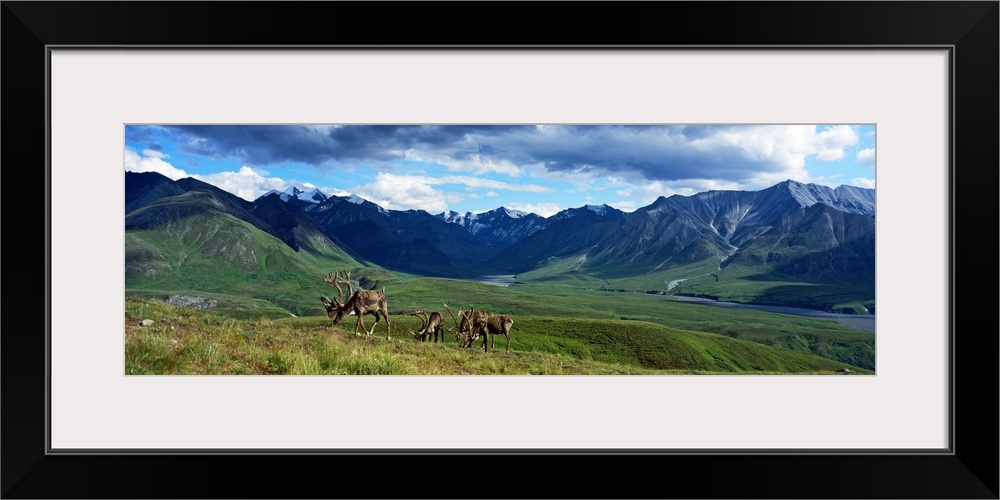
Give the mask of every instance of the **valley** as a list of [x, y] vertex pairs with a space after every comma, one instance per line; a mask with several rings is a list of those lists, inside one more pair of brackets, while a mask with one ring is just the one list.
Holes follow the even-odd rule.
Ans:
[[[390, 211], [356, 197], [329, 197], [316, 190], [301, 200], [302, 191], [268, 194], [250, 203], [193, 179], [174, 182], [158, 174], [126, 172], [126, 299], [165, 318], [187, 317], [191, 308], [168, 308], [196, 304], [206, 323], [230, 323], [229, 331], [283, 332], [289, 345], [255, 344], [246, 336], [219, 359], [279, 355], [286, 359], [284, 373], [341, 373], [341, 369], [313, 358], [306, 346], [330, 350], [332, 345], [311, 344], [334, 333], [340, 348], [381, 338], [381, 322], [372, 337], [354, 338], [354, 316], [334, 328], [318, 298], [338, 292], [321, 278], [334, 271], [351, 271], [352, 289], [385, 290], [392, 328], [418, 329], [408, 310], [440, 311], [453, 324], [442, 304], [451, 303], [454, 311], [470, 306], [514, 317], [511, 353], [460, 351], [467, 361], [477, 354], [503, 359], [545, 355], [526, 365], [497, 364], [494, 371], [441, 361], [454, 368], [392, 368], [387, 373], [646, 373], [836, 373], [847, 366], [855, 373], [872, 373], [876, 367], [874, 331], [838, 323], [840, 316], [814, 317], [766, 307], [794, 307], [871, 319], [874, 311], [874, 194], [872, 190], [829, 188], [786, 182], [760, 192], [710, 192], [688, 197], [661, 198], [651, 205], [627, 214], [602, 204], [566, 210], [547, 218], [503, 208], [480, 214], [431, 214], [421, 211]], [[243, 363], [258, 368], [201, 367], [206, 361], [176, 361], [180, 368], [149, 367], [141, 351], [157, 343], [139, 327], [132, 331], [130, 369], [137, 373], [274, 373], [266, 364]], [[392, 343], [423, 349], [460, 350], [454, 340], [432, 348], [395, 329]], [[210, 342], [185, 322], [170, 323], [204, 344], [236, 342], [218, 330]], [[538, 365], [610, 362], [616, 367], [543, 370]], [[760, 305], [753, 308], [700, 303], [701, 299]]]

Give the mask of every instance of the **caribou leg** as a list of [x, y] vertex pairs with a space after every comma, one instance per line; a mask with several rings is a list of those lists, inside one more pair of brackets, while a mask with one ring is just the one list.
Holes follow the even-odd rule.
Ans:
[[[386, 339], [391, 341], [391, 326], [389, 318], [387, 312], [383, 311], [381, 315], [385, 318], [387, 330], [387, 335]], [[380, 313], [376, 313], [376, 324], [380, 318]], [[374, 331], [374, 326], [373, 329]]]
[[356, 323], [356, 336], [361, 336], [359, 329], [366, 329], [366, 328], [363, 323], [363, 315], [359, 313], [358, 318], [358, 319]]

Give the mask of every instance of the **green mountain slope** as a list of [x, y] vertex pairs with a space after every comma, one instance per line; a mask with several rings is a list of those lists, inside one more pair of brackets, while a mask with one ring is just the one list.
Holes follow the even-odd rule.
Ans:
[[193, 191], [180, 196], [164, 198], [131, 213], [126, 219], [125, 248], [125, 289], [206, 291], [251, 297], [269, 301], [295, 314], [300, 314], [319, 306], [318, 295], [331, 293], [331, 287], [322, 282], [322, 276], [335, 269], [361, 269], [363, 265], [320, 234], [305, 232], [296, 235], [301, 247], [297, 251], [250, 223], [227, 213], [214, 197], [207, 193]]

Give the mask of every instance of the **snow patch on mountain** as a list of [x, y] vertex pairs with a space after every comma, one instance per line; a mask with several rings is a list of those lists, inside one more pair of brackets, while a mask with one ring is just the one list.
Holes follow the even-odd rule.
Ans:
[[274, 189], [268, 191], [262, 196], [268, 196], [272, 194], [277, 194], [282, 201], [288, 202], [294, 200], [317, 204], [325, 201], [329, 198], [317, 188], [305, 191], [293, 186], [283, 191], [279, 191]]
[[500, 207], [499, 211], [500, 210], [504, 211], [506, 215], [512, 218], [521, 218], [529, 214], [522, 211], [511, 209], [504, 207]]
[[585, 205], [585, 209], [586, 208], [594, 212], [599, 215], [606, 215], [608, 207], [605, 203], [601, 205]]

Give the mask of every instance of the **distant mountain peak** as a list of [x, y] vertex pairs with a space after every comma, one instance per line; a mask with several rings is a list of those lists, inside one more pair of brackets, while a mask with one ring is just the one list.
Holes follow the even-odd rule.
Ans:
[[580, 207], [565, 209], [549, 217], [549, 219], [554, 221], [574, 217], [593, 214], [599, 217], [617, 219], [622, 217], [625, 213], [617, 209], [606, 204], [596, 205], [590, 205], [588, 204]]
[[512, 218], [520, 218], [529, 214], [526, 212], [508, 208], [504, 206], [502, 206], [495, 210], [498, 213], [502, 213]]
[[282, 201], [287, 202], [294, 200], [309, 203], [319, 204], [329, 198], [317, 188], [305, 191], [295, 186], [292, 186], [282, 191], [274, 189], [270, 190], [260, 197], [261, 198], [275, 194], [279, 196]]
[[811, 183], [807, 184], [788, 179], [768, 189], [778, 189], [786, 191], [802, 207], [808, 207], [820, 203], [842, 210], [855, 213], [870, 214], [874, 212], [874, 189], [869, 189], [843, 185], [836, 188]]

